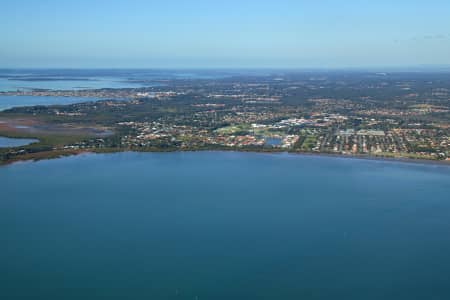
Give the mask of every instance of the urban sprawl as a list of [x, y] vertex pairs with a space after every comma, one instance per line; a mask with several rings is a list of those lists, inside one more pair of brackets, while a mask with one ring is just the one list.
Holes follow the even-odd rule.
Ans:
[[212, 79], [172, 79], [153, 86], [139, 88], [61, 91], [47, 90], [34, 90], [5, 92], [0, 95], [95, 97], [103, 100], [78, 104], [14, 108], [0, 113], [0, 135], [37, 138], [39, 142], [23, 147], [0, 149], [0, 161], [6, 162], [24, 159], [37, 159], [83, 152], [207, 150], [226, 150], [313, 153], [321, 153], [352, 156], [368, 156], [449, 161], [450, 125], [450, 73], [379, 73], [343, 72], [268, 72], [268, 74], [236, 75]]

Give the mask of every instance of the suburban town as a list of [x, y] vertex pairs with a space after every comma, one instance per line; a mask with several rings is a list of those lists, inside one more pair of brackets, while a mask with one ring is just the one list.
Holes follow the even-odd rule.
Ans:
[[9, 136], [32, 137], [41, 141], [24, 147], [0, 150], [0, 160], [5, 161], [50, 156], [83, 151], [130, 151], [227, 150], [337, 154], [341, 155], [420, 159], [444, 161], [449, 161], [450, 123], [450, 76], [445, 74], [437, 80], [433, 74], [323, 73], [286, 73], [264, 75], [240, 75], [210, 79], [178, 79], [161, 81], [142, 88], [73, 90], [20, 90], [0, 93], [1, 95], [20, 96], [92, 97], [100, 100], [78, 104], [28, 107], [16, 107], [0, 113], [0, 132]]

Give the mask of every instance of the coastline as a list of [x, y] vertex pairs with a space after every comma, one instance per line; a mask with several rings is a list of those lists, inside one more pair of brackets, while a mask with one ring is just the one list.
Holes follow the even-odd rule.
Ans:
[[63, 151], [56, 153], [48, 153], [49, 155], [45, 156], [46, 153], [40, 153], [39, 157], [27, 157], [0, 162], [0, 167], [2, 167], [18, 163], [26, 163], [57, 159], [66, 157], [90, 154], [101, 154], [128, 153], [177, 153], [202, 152], [224, 152], [247, 153], [277, 155], [281, 155], [286, 154], [294, 156], [317, 157], [324, 157], [344, 159], [352, 159], [374, 161], [381, 161], [395, 163], [402, 163], [424, 165], [432, 165], [450, 167], [450, 161], [431, 160], [423, 159], [416, 159], [404, 157], [388, 157], [364, 155], [347, 155], [327, 153], [298, 152], [294, 151], [255, 150], [253, 149], [208, 149], [188, 149], [184, 150], [174, 149], [166, 149], [165, 151], [160, 149], [150, 150], [118, 149], [90, 150], [73, 150]]

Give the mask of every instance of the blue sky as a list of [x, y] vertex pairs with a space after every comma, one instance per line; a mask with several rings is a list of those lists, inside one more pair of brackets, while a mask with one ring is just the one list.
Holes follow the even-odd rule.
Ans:
[[415, 0], [316, 0], [237, 1], [175, 0], [156, 1], [148, 0], [79, 0], [75, 1], [55, 0], [11, 0], [2, 2], [0, 6], [0, 67], [97, 67], [212, 68], [216, 67], [249, 68], [287, 68], [398, 67], [424, 65], [450, 65], [450, 0], [421, 1]]

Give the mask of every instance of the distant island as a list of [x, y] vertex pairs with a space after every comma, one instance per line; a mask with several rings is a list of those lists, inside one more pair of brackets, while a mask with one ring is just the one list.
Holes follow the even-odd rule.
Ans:
[[[0, 92], [0, 96], [23, 96], [92, 97], [104, 100], [76, 104], [26, 107], [16, 107], [0, 112], [0, 136], [12, 138], [33, 138], [39, 141], [25, 146], [0, 148], [0, 165], [21, 160], [44, 159], [87, 152], [158, 151], [232, 150], [243, 151], [309, 153], [364, 157], [380, 157], [418, 159], [449, 162], [450, 124], [450, 73], [298, 72], [292, 71], [261, 75], [236, 75], [219, 78], [176, 78], [164, 80], [164, 84], [138, 88], [122, 88], [63, 90], [35, 90]], [[33, 77], [26, 80], [42, 80]]]

